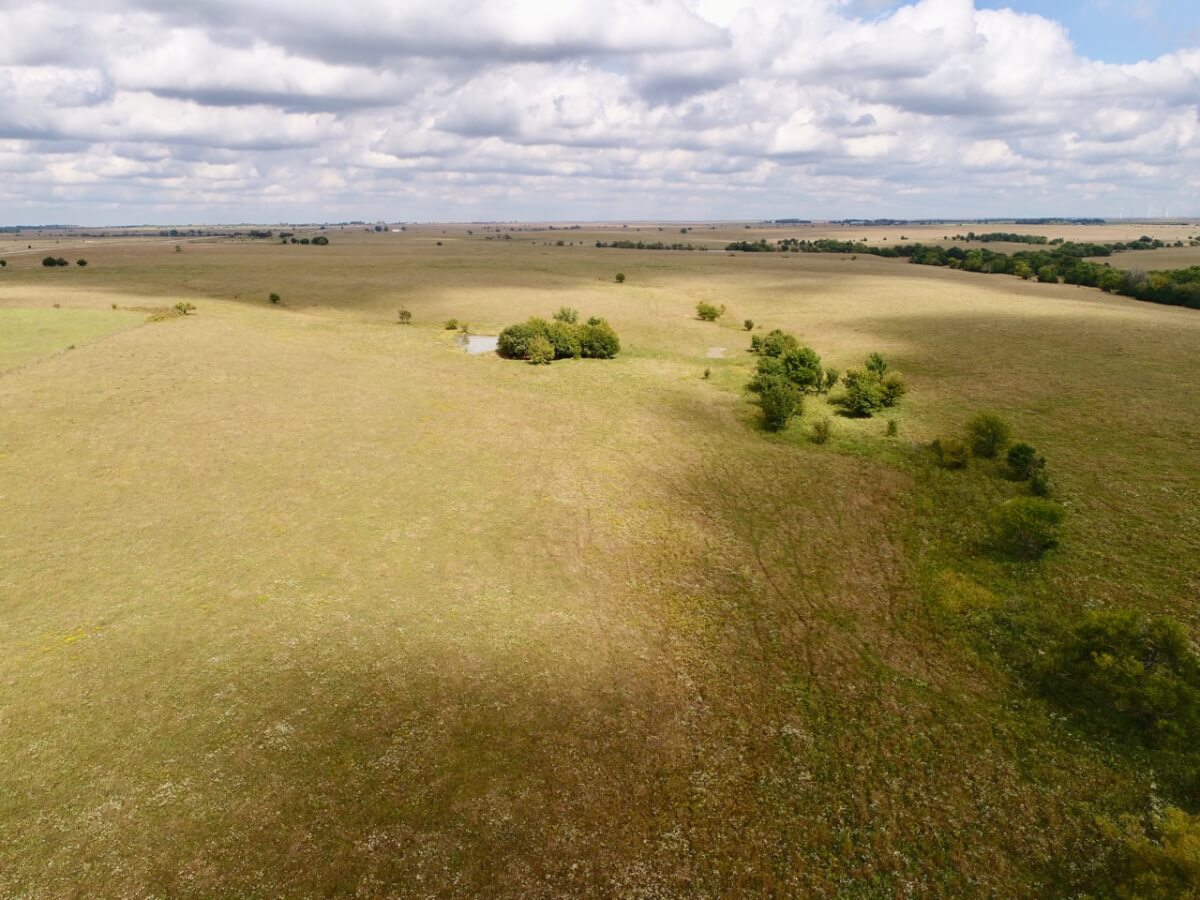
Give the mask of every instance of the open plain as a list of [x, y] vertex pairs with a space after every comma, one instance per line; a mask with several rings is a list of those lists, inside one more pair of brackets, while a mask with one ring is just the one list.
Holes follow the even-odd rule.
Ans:
[[[1116, 605], [1174, 617], [1194, 636], [1200, 627], [1199, 313], [1078, 288], [838, 254], [726, 254], [727, 240], [827, 236], [936, 242], [955, 228], [755, 228], [697, 225], [605, 227], [418, 226], [399, 234], [330, 229], [328, 247], [267, 241], [5, 236], [0, 297], [0, 896], [118, 896], [988, 896], [1073, 895], [1106, 883], [1121, 848], [1098, 823], [1156, 803], [1156, 771], [1142, 752], [1095, 735], [1031, 687], [1002, 649], [1001, 614], [1037, 608], [1056, 621]], [[985, 550], [981, 511], [1016, 490], [1004, 479], [932, 467], [924, 447], [980, 410], [996, 411], [1049, 458], [1067, 518], [1061, 545], [1038, 563], [1011, 563]], [[782, 434], [764, 433], [744, 388], [755, 366], [743, 320], [793, 332], [843, 372], [877, 350], [909, 380], [891, 437], [882, 418], [846, 419], [817, 396]], [[544, 367], [463, 352], [443, 323], [454, 317], [480, 335], [565, 305], [609, 320], [623, 341], [617, 360], [564, 360]], [[1200, 228], [1133, 224], [1044, 228], [1070, 240], [1185, 239]], [[710, 243], [709, 252], [597, 249], [612, 237]], [[44, 252], [87, 257], [88, 267], [42, 268]], [[695, 318], [700, 300], [728, 307], [716, 324]], [[808, 441], [811, 423], [832, 415], [829, 443]]]

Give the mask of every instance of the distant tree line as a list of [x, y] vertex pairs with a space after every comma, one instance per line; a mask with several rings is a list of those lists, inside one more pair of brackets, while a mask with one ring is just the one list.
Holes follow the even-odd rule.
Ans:
[[700, 246], [689, 243], [667, 243], [660, 241], [647, 242], [641, 240], [635, 241], [623, 239], [609, 242], [597, 240], [594, 245], [598, 248], [605, 248], [651, 250], [700, 251], [706, 251], [708, 247]]

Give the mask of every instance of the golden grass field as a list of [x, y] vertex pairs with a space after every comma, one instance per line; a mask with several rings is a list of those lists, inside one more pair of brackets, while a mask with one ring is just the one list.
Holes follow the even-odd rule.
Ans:
[[[1070, 611], [1119, 604], [1168, 613], [1200, 632], [1199, 314], [1072, 287], [842, 256], [617, 251], [593, 247], [617, 229], [533, 232], [424, 226], [399, 235], [332, 231], [330, 247], [235, 241], [96, 240], [7, 239], [0, 279], [0, 876], [0, 897], [525, 896], [1063, 896], [1094, 889], [1113, 850], [1095, 827], [1097, 815], [1141, 809], [1154, 799], [1153, 774], [1119, 757], [1012, 682], [955, 624], [963, 609], [1022, 597]], [[1047, 454], [1069, 514], [1062, 547], [1038, 565], [1003, 564], [979, 552], [974, 502], [1006, 487], [921, 466], [915, 447], [992, 408]], [[764, 434], [742, 388], [754, 366], [742, 320], [794, 331], [842, 371], [878, 350], [911, 382], [890, 440], [881, 420], [836, 419], [829, 445], [804, 439], [822, 400], [779, 437]], [[455, 316], [480, 334], [563, 305], [608, 318], [623, 338], [621, 357], [534, 366], [462, 353], [441, 322]], [[88, 268], [42, 269], [43, 252], [88, 258]], [[713, 241], [798, 232], [720, 227]], [[192, 302], [196, 314], [149, 322], [149, 310]], [[694, 318], [700, 299], [729, 307], [716, 325]], [[638, 226], [645, 240], [690, 240], [674, 227]], [[1136, 224], [1111, 239], [1158, 233]]]

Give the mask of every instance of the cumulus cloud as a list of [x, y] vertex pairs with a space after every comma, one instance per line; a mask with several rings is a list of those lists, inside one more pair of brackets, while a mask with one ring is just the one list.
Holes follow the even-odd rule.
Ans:
[[0, 5], [0, 199], [9, 221], [63, 219], [84, 222], [130, 219], [252, 220], [361, 218], [694, 217], [881, 215], [1110, 214], [1121, 208], [1190, 204], [1196, 210], [1200, 146], [1200, 50], [1183, 51], [1120, 66], [1083, 56], [1058, 21], [1003, 9], [977, 9], [971, 0], [921, 0], [905, 4], [836, 0], [557, 0], [445, 0], [438, 4], [390, 0], [195, 0], [185, 6], [168, 0], [38, 0]]

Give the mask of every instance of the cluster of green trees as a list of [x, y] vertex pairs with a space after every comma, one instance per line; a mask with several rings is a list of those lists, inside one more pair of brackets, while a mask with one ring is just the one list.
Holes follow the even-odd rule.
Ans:
[[[62, 267], [66, 267], [71, 264], [65, 258], [59, 257], [47, 256], [42, 259], [42, 265], [47, 268]], [[85, 268], [88, 264], [87, 260], [81, 258], [76, 261], [77, 266]], [[0, 266], [6, 265], [6, 262], [0, 260]]]
[[608, 242], [597, 240], [594, 245], [598, 248], [605, 248], [651, 250], [698, 251], [706, 251], [707, 247], [695, 245], [691, 243], [667, 243], [660, 241], [647, 242], [642, 240], [634, 241], [626, 239], [621, 239]]
[[862, 367], [848, 369], [842, 379], [845, 392], [834, 400], [847, 414], [857, 417], [869, 417], [885, 409], [893, 407], [907, 392], [907, 384], [899, 373], [889, 370], [889, 364], [877, 353], [872, 353]]
[[497, 351], [504, 358], [526, 360], [534, 364], [547, 364], [556, 359], [573, 358], [612, 359], [620, 352], [620, 340], [614, 329], [604, 319], [592, 317], [582, 324], [578, 320], [578, 311], [563, 306], [554, 315], [552, 321], [533, 316], [525, 322], [508, 326], [499, 334]]
[[297, 238], [293, 236], [281, 236], [281, 244], [306, 245], [317, 245], [321, 246], [330, 244], [328, 237], [324, 235], [318, 235], [311, 238]]
[[1062, 243], [1061, 239], [1057, 239], [1053, 242], [1044, 236], [1007, 232], [991, 232], [978, 234], [970, 230], [966, 235], [955, 235], [953, 240], [988, 242], [1022, 243], [1033, 244]]

